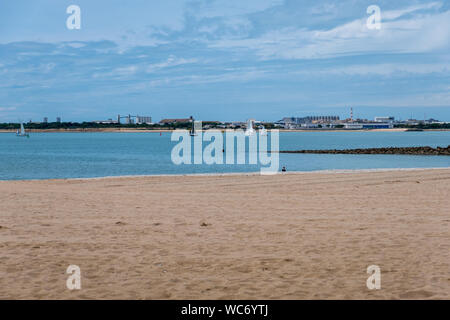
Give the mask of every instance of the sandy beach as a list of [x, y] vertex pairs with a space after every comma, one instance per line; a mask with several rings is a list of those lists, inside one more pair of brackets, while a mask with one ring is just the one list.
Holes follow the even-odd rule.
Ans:
[[[291, 173], [273, 176], [247, 175], [133, 177], [75, 180], [20, 181], [0, 181], [0, 299], [450, 299], [450, 169], [429, 169], [364, 172], [326, 173]], [[69, 265], [78, 265], [81, 269], [82, 289], [70, 291], [66, 287], [66, 270]], [[381, 267], [381, 290], [367, 290], [367, 268], [370, 264]]]

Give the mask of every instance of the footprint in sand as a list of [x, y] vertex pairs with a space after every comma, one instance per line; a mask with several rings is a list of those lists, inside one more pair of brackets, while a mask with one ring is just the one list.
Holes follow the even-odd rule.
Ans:
[[434, 294], [434, 293], [424, 290], [416, 290], [414, 291], [410, 291], [403, 293], [399, 295], [401, 299], [418, 299], [429, 298], [433, 296]]

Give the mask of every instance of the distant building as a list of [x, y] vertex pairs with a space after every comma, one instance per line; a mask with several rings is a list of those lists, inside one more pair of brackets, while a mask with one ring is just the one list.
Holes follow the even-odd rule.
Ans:
[[300, 123], [306, 123], [323, 122], [328, 123], [332, 122], [337, 121], [340, 119], [339, 116], [307, 116], [309, 117], [297, 118]]
[[312, 124], [330, 124], [339, 122], [340, 120], [339, 116], [327, 115], [329, 116], [318, 116], [296, 117], [286, 117], [279, 121], [275, 122], [275, 126], [281, 126], [287, 129], [292, 129], [309, 127], [312, 128], [319, 126], [306, 126]]
[[439, 124], [446, 123], [432, 118], [429, 119], [425, 120], [410, 119], [403, 121], [398, 121], [395, 123], [410, 125], [430, 124]]
[[110, 119], [106, 120], [99, 120], [93, 121], [94, 123], [101, 124], [117, 124], [119, 123], [115, 120]]
[[181, 118], [177, 119], [164, 119], [159, 122], [161, 124], [168, 124], [183, 123], [187, 123], [192, 122], [192, 119], [190, 118]]
[[363, 129], [363, 124], [361, 123], [345, 123], [344, 126], [345, 129]]
[[244, 128], [246, 125], [246, 123], [238, 121], [233, 121], [235, 122], [231, 122], [228, 126], [228, 128], [233, 129]]
[[311, 123], [328, 123], [335, 122], [340, 120], [339, 116], [308, 116], [306, 117], [286, 117], [276, 123], [284, 123], [285, 125], [289, 124], [294, 125], [304, 124]]
[[319, 128], [319, 124], [315, 123], [303, 123], [302, 125], [301, 123], [301, 128], [307, 128], [305, 129], [314, 128]]
[[57, 123], [61, 123], [61, 117], [56, 117], [56, 121]]
[[299, 118], [293, 117], [284, 117], [283, 119], [279, 121], [280, 123], [287, 124], [297, 124], [297, 119]]
[[379, 122], [373, 123], [365, 122], [361, 123], [357, 122], [352, 122], [354, 123], [345, 123], [344, 126], [345, 129], [391, 129], [394, 127], [392, 122], [386, 123]]
[[126, 117], [125, 120], [125, 124], [134, 124], [134, 119], [133, 119], [130, 117]]
[[48, 123], [48, 117], [44, 117], [43, 119], [43, 123]]
[[431, 118], [427, 120], [424, 120], [424, 123], [427, 124], [438, 124], [442, 123], [441, 121]]
[[148, 116], [136, 116], [136, 124], [151, 124], [152, 122], [152, 118]]
[[387, 117], [386, 116], [384, 117], [375, 117], [374, 120], [376, 122], [394, 122], [395, 120], [395, 118], [391, 116]]
[[414, 119], [407, 119], [404, 123], [408, 125], [417, 125], [421, 123], [421, 121]]

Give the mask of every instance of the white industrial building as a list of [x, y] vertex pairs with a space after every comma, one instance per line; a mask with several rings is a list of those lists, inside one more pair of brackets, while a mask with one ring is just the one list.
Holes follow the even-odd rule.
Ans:
[[369, 123], [361, 123], [353, 122], [351, 123], [345, 123], [344, 126], [345, 129], [392, 129], [394, 126], [392, 122], [386, 123], [381, 122]]
[[383, 117], [375, 117], [374, 120], [376, 122], [394, 122], [395, 120], [395, 118], [391, 116], [387, 117], [385, 116]]
[[136, 120], [135, 123], [138, 124], [151, 124], [152, 122], [152, 118], [148, 116], [138, 116], [140, 115], [136, 116]]

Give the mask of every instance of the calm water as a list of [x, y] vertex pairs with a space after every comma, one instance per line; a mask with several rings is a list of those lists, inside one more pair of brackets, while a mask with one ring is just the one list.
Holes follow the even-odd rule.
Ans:
[[[249, 172], [259, 171], [259, 165], [174, 165], [171, 160], [171, 150], [177, 143], [170, 140], [170, 133], [131, 133], [33, 133], [30, 138], [19, 138], [9, 133], [0, 133], [0, 180], [66, 178], [96, 177], [126, 175], [181, 174], [204, 173]], [[315, 149], [339, 149], [371, 147], [442, 146], [450, 145], [450, 131], [445, 132], [294, 132], [280, 133], [280, 150]], [[450, 167], [450, 157], [442, 156], [373, 155], [336, 155], [280, 154], [280, 166], [286, 166], [289, 171], [306, 171], [340, 169], [410, 168]]]

